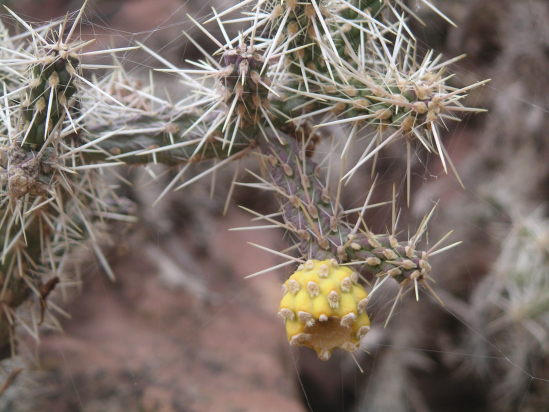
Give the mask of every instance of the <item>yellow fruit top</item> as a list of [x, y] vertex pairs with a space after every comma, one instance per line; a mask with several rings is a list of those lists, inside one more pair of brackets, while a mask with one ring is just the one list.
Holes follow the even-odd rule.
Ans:
[[334, 259], [325, 261], [311, 260], [300, 266], [283, 285], [284, 295], [280, 303], [279, 313], [285, 321], [286, 332], [290, 345], [297, 345], [306, 346], [316, 351], [320, 359], [325, 360], [329, 359], [333, 349], [338, 347], [351, 352], [356, 350], [361, 338], [369, 329], [370, 321], [366, 312], [367, 294], [363, 286], [358, 283], [358, 274], [348, 267], [338, 265]]

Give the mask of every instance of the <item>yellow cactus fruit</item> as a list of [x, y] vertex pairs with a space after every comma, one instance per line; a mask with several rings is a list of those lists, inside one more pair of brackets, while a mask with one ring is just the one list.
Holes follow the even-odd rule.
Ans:
[[328, 360], [334, 348], [340, 348], [350, 352], [357, 350], [360, 338], [368, 332], [370, 323], [366, 310], [368, 296], [363, 286], [358, 283], [358, 274], [348, 267], [338, 265], [336, 260], [309, 260], [298, 268], [283, 285], [284, 295], [280, 303], [279, 313], [284, 320], [288, 340], [291, 345], [305, 346], [315, 350], [320, 360]]

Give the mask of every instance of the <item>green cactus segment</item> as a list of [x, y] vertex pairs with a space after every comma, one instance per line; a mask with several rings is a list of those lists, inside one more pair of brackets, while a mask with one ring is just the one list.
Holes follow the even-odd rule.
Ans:
[[[11, 357], [16, 351], [14, 336], [14, 330], [16, 323], [16, 309], [31, 296], [34, 290], [38, 290], [40, 283], [39, 279], [33, 272], [40, 257], [41, 252], [39, 239], [32, 238], [38, 236], [44, 226], [40, 219], [36, 220], [27, 225], [28, 238], [26, 246], [22, 240], [17, 241], [11, 233], [4, 227], [0, 228], [0, 240], [10, 239], [17, 242], [9, 253], [5, 255], [0, 263], [0, 300], [2, 304], [2, 311], [0, 315], [0, 360]], [[0, 212], [6, 213], [3, 207]]]
[[318, 18], [318, 12], [327, 15], [331, 12], [327, 9], [324, 1], [309, 1], [287, 0], [283, 1], [277, 0], [271, 0], [259, 3], [260, 12], [270, 17], [268, 23], [264, 28], [263, 33], [272, 38], [276, 37], [277, 42], [273, 45], [273, 49], [277, 46], [284, 44], [284, 49], [288, 51], [286, 56], [288, 62], [292, 63], [288, 69], [298, 75], [305, 67], [315, 67], [317, 63], [325, 67], [323, 60], [323, 54], [318, 44], [318, 39], [324, 32], [324, 28]]
[[416, 79], [406, 80], [403, 74], [402, 81], [397, 84], [389, 84], [381, 78], [377, 79], [365, 73], [349, 73], [349, 78], [346, 84], [322, 77], [324, 82], [317, 101], [318, 107], [333, 107], [332, 113], [335, 118], [348, 119], [352, 122], [384, 127], [390, 126], [399, 129], [405, 134], [411, 132], [413, 128], [425, 125], [429, 126], [430, 122], [437, 121], [446, 103], [444, 97], [445, 92], [443, 81], [441, 84], [441, 75], [429, 72]]
[[[317, 11], [310, 1], [296, 3], [290, 13], [287, 25], [287, 35], [291, 40], [287, 48], [297, 50], [289, 54], [288, 59], [293, 63], [290, 67], [290, 71], [295, 73], [302, 74], [302, 67], [317, 69], [317, 65], [326, 71], [326, 67], [322, 52], [318, 44], [318, 38], [321, 34], [323, 29], [318, 20]], [[317, 5], [318, 10], [324, 10], [323, 5]]]
[[[289, 62], [293, 63], [288, 70], [297, 74], [303, 74], [304, 68], [328, 73], [326, 62], [327, 55], [322, 49], [342, 43], [338, 34], [338, 30], [353, 31], [352, 37], [357, 39], [360, 31], [356, 26], [361, 23], [350, 24], [364, 20], [363, 16], [355, 10], [359, 9], [364, 15], [377, 16], [383, 7], [385, 2], [381, 0], [338, 1], [310, 0], [301, 1], [295, 0], [286, 0], [284, 1], [266, 1], [261, 4], [260, 10], [271, 17], [266, 30], [272, 35], [278, 31], [281, 35], [277, 43], [287, 43], [284, 48], [290, 51], [287, 55]], [[342, 20], [350, 23], [341, 28]], [[332, 44], [328, 44], [328, 38], [332, 39]]]
[[[408, 45], [400, 44], [391, 67], [384, 63], [387, 39], [382, 38], [383, 25], [381, 13], [387, 2], [379, 0], [361, 0], [352, 2], [294, 1], [272, 8], [271, 31], [279, 30], [281, 24], [285, 23], [286, 49], [296, 51], [286, 54], [290, 75], [288, 84], [283, 87], [286, 98], [271, 102], [280, 112], [289, 113], [289, 118], [300, 118], [310, 112], [323, 113], [328, 123], [335, 122], [378, 127], [382, 130], [388, 127], [396, 128], [401, 135], [416, 136], [429, 151], [438, 152], [432, 137], [433, 123], [440, 123], [442, 117], [457, 120], [450, 112], [461, 110], [456, 107], [464, 95], [447, 86], [443, 75], [446, 64], [438, 64], [439, 56], [433, 59], [431, 54], [420, 64], [414, 62]], [[371, 25], [375, 25], [377, 33], [373, 34]], [[365, 58], [370, 63], [365, 65]]]
[[[260, 74], [264, 64], [263, 58], [251, 46], [241, 45], [225, 52], [222, 59], [223, 66], [219, 73], [219, 82], [222, 88], [221, 97], [225, 103], [224, 108], [213, 111], [210, 116], [202, 117], [208, 107], [198, 107], [191, 111], [181, 113], [170, 109], [156, 115], [146, 115], [119, 120], [113, 124], [97, 127], [88, 127], [87, 132], [81, 136], [88, 148], [82, 153], [87, 162], [117, 160], [130, 164], [159, 163], [169, 165], [178, 165], [210, 159], [224, 159], [241, 151], [250, 146], [259, 133], [258, 125], [264, 117], [269, 107], [270, 80], [264, 75]], [[211, 127], [213, 122], [222, 117], [226, 118], [216, 127]], [[110, 135], [105, 140], [104, 135]]]
[[270, 86], [270, 80], [265, 76], [261, 74], [264, 64], [263, 57], [250, 46], [243, 44], [235, 49], [231, 49], [224, 53], [223, 58], [224, 68], [221, 75], [221, 81], [225, 91], [225, 101], [229, 107], [234, 106], [234, 110], [240, 120], [241, 127], [252, 126], [257, 124], [263, 116], [261, 109], [268, 107], [268, 97]]
[[40, 63], [31, 66], [32, 80], [30, 86], [26, 91], [23, 103], [23, 114], [25, 123], [24, 142], [23, 147], [33, 150], [39, 150], [51, 131], [65, 116], [72, 105], [72, 100], [77, 90], [75, 83], [75, 74], [79, 67], [79, 61], [77, 57], [53, 48]]
[[[376, 235], [365, 230], [355, 231], [343, 216], [343, 207], [335, 203], [319, 176], [317, 166], [311, 158], [317, 137], [305, 128], [291, 130], [287, 127], [286, 131], [292, 135], [280, 133], [267, 142], [260, 140], [259, 147], [264, 156], [264, 175], [273, 186], [280, 202], [286, 228], [299, 246], [301, 256], [313, 256], [319, 259], [328, 259], [335, 258], [342, 263], [354, 263], [356, 269], [375, 277], [390, 276], [403, 286], [415, 281], [428, 280], [431, 268], [428, 259], [427, 253], [416, 250], [414, 240], [400, 242], [395, 237], [386, 235]], [[300, 142], [308, 142], [305, 147]]]
[[299, 76], [308, 77], [304, 71], [310, 70], [327, 74], [332, 73], [335, 67], [328, 67], [334, 54], [344, 49], [344, 43], [340, 35], [344, 31], [353, 43], [360, 40], [363, 30], [358, 27], [364, 25], [365, 16], [372, 16], [379, 20], [381, 11], [384, 7], [386, 2], [382, 0], [365, 0], [343, 1], [311, 0], [300, 1], [296, 0], [268, 0], [261, 2], [258, 6], [261, 13], [270, 17], [264, 31], [269, 36], [277, 39], [276, 46], [284, 44], [283, 49], [287, 51], [286, 58], [289, 63], [288, 71]]
[[[15, 328], [22, 323], [17, 308], [32, 297], [40, 303], [42, 318], [45, 307], [42, 292], [42, 274], [47, 273], [61, 273], [60, 267], [65, 266], [65, 257], [92, 237], [98, 224], [110, 215], [121, 215], [125, 214], [119, 207], [121, 198], [115, 202], [111, 187], [98, 177], [97, 170], [80, 170], [76, 173], [67, 173], [67, 168], [82, 165], [83, 158], [77, 153], [72, 156], [69, 164], [65, 164], [61, 156], [74, 141], [67, 139], [61, 145], [57, 139], [50, 139], [46, 145], [42, 137], [38, 136], [38, 142], [32, 142], [34, 128], [27, 125], [25, 142], [19, 140], [4, 148], [4, 154], [0, 158], [0, 167], [3, 171], [0, 182], [0, 243], [2, 247], [0, 255], [0, 301], [2, 305], [0, 316], [0, 361], [16, 352]], [[49, 109], [49, 118], [62, 123], [64, 117], [62, 113], [56, 117], [53, 107], [65, 106], [62, 110], [71, 110], [67, 101], [74, 92], [52, 89], [51, 96], [55, 96]], [[63, 83], [69, 90], [72, 86], [72, 80], [65, 78], [50, 84], [56, 87]], [[53, 70], [54, 62], [48, 69], [50, 79], [60, 73], [64, 75], [59, 65]], [[31, 109], [24, 105], [22, 114], [27, 120]], [[37, 329], [37, 324], [26, 325], [27, 330]], [[38, 96], [37, 86], [30, 91]], [[43, 119], [33, 114], [34, 119]]]
[[[16, 326], [21, 323], [19, 319], [18, 308], [32, 297], [36, 303], [40, 303], [41, 311], [40, 317], [44, 317], [45, 302], [42, 292], [44, 273], [64, 273], [61, 268], [67, 266], [66, 257], [87, 242], [97, 242], [99, 230], [102, 224], [113, 215], [121, 216], [127, 214], [123, 200], [111, 193], [112, 189], [100, 178], [95, 170], [86, 170], [76, 174], [54, 174], [44, 190], [36, 192], [29, 191], [19, 199], [13, 195], [13, 182], [5, 182], [0, 188], [3, 200], [0, 204], [0, 214], [5, 217], [0, 224], [0, 241], [2, 245], [0, 256], [0, 300], [2, 307], [0, 314], [0, 361], [16, 352], [14, 333]], [[45, 156], [34, 158], [39, 160], [39, 169], [44, 168], [51, 159]], [[32, 330], [38, 325], [30, 325]], [[94, 249], [98, 249], [97, 243]]]
[[382, 235], [360, 232], [361, 233], [348, 235], [346, 244], [339, 248], [338, 256], [344, 262], [355, 262], [359, 264], [355, 267], [364, 273], [368, 273], [376, 277], [391, 277], [404, 287], [414, 282], [424, 282], [430, 280], [431, 266], [428, 261], [428, 256], [426, 252], [416, 250], [413, 242], [400, 242], [393, 236]]
[[[0, 188], [3, 200], [0, 206], [0, 214], [5, 218], [0, 224], [0, 241], [3, 246], [0, 261], [0, 302], [2, 302], [2, 311], [0, 315], [0, 360], [7, 358], [16, 352], [14, 336], [17, 308], [39, 289], [40, 281], [36, 274], [41, 261], [43, 240], [51, 235], [49, 227], [50, 217], [47, 212], [51, 208], [46, 205], [29, 214], [25, 213], [24, 204], [29, 209], [41, 201], [46, 193], [52, 178], [49, 173], [52, 150], [47, 148], [40, 157], [33, 151], [28, 152], [16, 145], [8, 152], [9, 167], [5, 164], [1, 165], [7, 172], [8, 179], [4, 181]], [[49, 219], [43, 220], [46, 215]], [[29, 203], [36, 200], [34, 204]]]
[[370, 19], [376, 21], [373, 24], [385, 23], [381, 12], [388, 2], [385, 0], [355, 0], [344, 2], [346, 3], [339, 12], [338, 27], [334, 34], [334, 40], [339, 47], [340, 45], [341, 56], [345, 55], [343, 52], [346, 47], [341, 34], [343, 33], [350, 46], [355, 50], [358, 50], [361, 42], [365, 40], [365, 33], [364, 28], [367, 28]]
[[[121, 124], [92, 128], [85, 134], [86, 144], [97, 140], [97, 142], [81, 153], [86, 163], [117, 160], [133, 165], [156, 163], [172, 166], [212, 159], [224, 159], [229, 156], [228, 147], [223, 141], [221, 127], [208, 134], [204, 142], [207, 131], [203, 126], [198, 126], [190, 132], [187, 131], [196, 123], [199, 118], [198, 114], [183, 114], [173, 120], [166, 116], [142, 116], [137, 118], [126, 120]], [[233, 141], [231, 155], [250, 147], [251, 143], [249, 136], [253, 136], [255, 132], [249, 128], [239, 129]], [[106, 134], [110, 134], [109, 138], [101, 139]]]
[[[283, 213], [283, 219], [293, 236], [295, 241], [300, 245], [300, 251], [303, 256], [314, 256], [318, 258], [334, 258], [328, 238], [332, 225], [337, 222], [331, 222], [332, 206], [326, 190], [321, 181], [316, 166], [309, 157], [314, 150], [314, 146], [318, 137], [311, 135], [310, 130], [303, 128], [291, 130], [288, 126], [285, 130], [293, 135], [279, 132], [267, 141], [263, 138], [258, 141], [259, 147], [264, 156], [264, 174], [266, 178], [276, 189]], [[309, 142], [308, 146], [304, 146], [297, 141], [298, 137]]]
[[340, 12], [342, 17], [349, 19], [362, 20], [361, 16], [352, 8], [360, 9], [363, 12], [368, 12], [372, 16], [377, 18], [384, 6], [388, 3], [387, 0], [349, 0], [345, 2], [353, 6], [353, 8], [348, 7], [345, 8]]

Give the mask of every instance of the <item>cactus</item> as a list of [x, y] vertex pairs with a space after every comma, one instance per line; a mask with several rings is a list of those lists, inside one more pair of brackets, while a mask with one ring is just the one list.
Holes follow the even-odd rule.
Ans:
[[[34, 28], [9, 11], [28, 32], [23, 36], [2, 35], [2, 142], [1, 237], [4, 247], [1, 260], [2, 312], [0, 316], [0, 357], [5, 358], [16, 351], [13, 332], [18, 325], [18, 306], [33, 297], [46, 310], [47, 296], [60, 278], [63, 283], [66, 259], [79, 247], [88, 246], [95, 252], [107, 273], [113, 275], [100, 247], [99, 231], [105, 230], [107, 220], [131, 221], [129, 204], [117, 194], [106, 175], [117, 166], [159, 163], [181, 168], [164, 192], [180, 189], [230, 162], [252, 154], [260, 160], [261, 173], [255, 186], [273, 192], [281, 207], [276, 217], [258, 216], [288, 231], [294, 252], [288, 263], [305, 262], [286, 282], [281, 308], [290, 342], [312, 347], [325, 360], [336, 346], [354, 352], [370, 323], [366, 310], [366, 281], [374, 281], [373, 291], [388, 278], [400, 285], [395, 303], [411, 287], [417, 296], [420, 285], [432, 293], [429, 260], [445, 238], [426, 251], [419, 246], [433, 212], [428, 214], [412, 238], [398, 240], [396, 194], [393, 200], [393, 221], [389, 232], [375, 234], [363, 218], [375, 185], [370, 188], [363, 207], [353, 212], [345, 210], [340, 199], [343, 186], [364, 165], [373, 162], [385, 147], [401, 138], [405, 143], [409, 203], [411, 150], [423, 148], [439, 156], [445, 170], [455, 169], [444, 147], [439, 129], [445, 120], [456, 120], [454, 113], [481, 111], [462, 104], [467, 92], [484, 81], [460, 88], [447, 84], [450, 77], [442, 74], [455, 59], [444, 62], [429, 51], [420, 62], [404, 16], [408, 9], [399, 1], [357, 0], [309, 1], [247, 0], [213, 16], [225, 36], [225, 44], [211, 36], [206, 27], [194, 21], [219, 48], [219, 53], [207, 54], [190, 69], [178, 68], [144, 45], [85, 53], [86, 43], [73, 38], [83, 8], [70, 26], [66, 19], [57, 24]], [[120, 66], [101, 80], [87, 72], [94, 67], [83, 62], [87, 55], [130, 50], [138, 46], [164, 65], [188, 87], [188, 94], [175, 102], [155, 96], [144, 86], [138, 86]], [[324, 167], [328, 162], [320, 157], [316, 147], [327, 140], [327, 130], [345, 157], [353, 140], [366, 140], [366, 147], [335, 188], [329, 186]], [[225, 32], [224, 16], [240, 11], [250, 27], [231, 40]], [[189, 164], [214, 160], [214, 165], [187, 181], [181, 180]], [[349, 218], [358, 211], [356, 223]]]

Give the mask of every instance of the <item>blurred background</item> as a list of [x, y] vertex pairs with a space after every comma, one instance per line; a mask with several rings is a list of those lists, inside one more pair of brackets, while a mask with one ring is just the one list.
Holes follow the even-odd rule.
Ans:
[[[247, 241], [282, 250], [286, 243], [280, 231], [227, 231], [233, 227], [250, 225], [250, 216], [235, 205], [243, 205], [266, 214], [274, 212], [271, 195], [237, 186], [226, 216], [222, 215], [233, 172], [230, 168], [218, 175], [215, 189], [206, 181], [167, 196], [157, 207], [150, 206], [169, 181], [170, 170], [153, 185], [146, 170], [131, 170], [127, 177], [134, 185], [123, 190], [138, 206], [139, 224], [106, 246], [117, 280], [112, 284], [96, 263], [85, 264], [78, 292], [57, 301], [71, 317], [59, 319], [60, 331], [44, 331], [39, 347], [29, 340], [24, 353], [24, 370], [0, 400], [1, 411], [142, 411], [146, 412], [199, 411], [390, 411], [549, 411], [549, 135], [549, 3], [544, 0], [432, 0], [459, 26], [455, 29], [415, 1], [407, 2], [427, 24], [410, 21], [424, 52], [431, 47], [449, 58], [466, 52], [467, 58], [452, 66], [456, 84], [465, 85], [488, 78], [493, 81], [471, 94], [467, 105], [489, 109], [487, 114], [465, 116], [460, 124], [450, 124], [444, 142], [467, 188], [463, 191], [454, 177], [444, 175], [437, 159], [415, 159], [411, 208], [403, 210], [402, 226], [414, 229], [436, 199], [441, 199], [428, 236], [435, 240], [454, 228], [453, 240], [462, 240], [464, 244], [432, 259], [435, 287], [447, 306], [442, 307], [424, 295], [418, 304], [410, 295], [400, 303], [387, 329], [382, 326], [396, 291], [389, 287], [373, 306], [374, 326], [357, 357], [364, 374], [347, 353], [339, 354], [327, 362], [320, 362], [310, 350], [289, 349], [277, 311], [281, 282], [289, 273], [283, 270], [245, 281], [244, 276], [281, 262], [274, 256], [251, 247]], [[214, 7], [219, 11], [236, 2], [227, 0], [90, 0], [81, 30], [84, 38], [96, 37], [95, 47], [122, 47], [137, 39], [178, 65], [199, 55], [180, 33], [185, 29], [209, 51], [215, 46], [190, 23], [187, 13], [201, 21]], [[28, 21], [42, 22], [78, 9], [82, 1], [48, 0], [2, 1]], [[387, 184], [374, 195], [380, 201], [390, 199], [392, 182], [405, 187], [401, 176], [407, 160], [399, 145], [393, 145], [381, 155], [375, 170]], [[144, 69], [161, 66], [143, 52], [128, 53], [120, 60], [136, 78], [148, 76]], [[371, 179], [369, 169], [346, 191], [343, 202], [350, 207], [361, 205]], [[391, 223], [389, 210], [375, 210], [368, 216], [382, 230]], [[159, 79], [161, 87], [176, 88], [174, 77]], [[15, 366], [3, 364], [2, 371]]]

